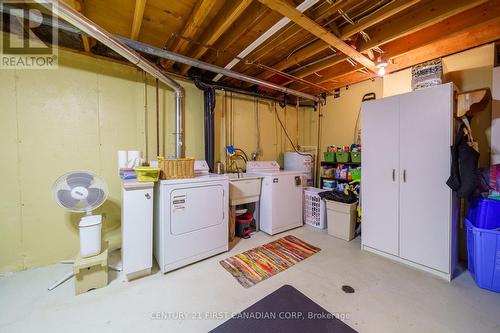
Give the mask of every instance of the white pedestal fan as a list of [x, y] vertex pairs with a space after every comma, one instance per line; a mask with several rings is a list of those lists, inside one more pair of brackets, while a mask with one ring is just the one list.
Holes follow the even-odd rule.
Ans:
[[[55, 182], [52, 189], [54, 198], [58, 205], [69, 211], [79, 213], [85, 213], [86, 215], [82, 217], [79, 224], [80, 242], [80, 256], [87, 257], [99, 254], [101, 251], [101, 239], [102, 215], [92, 215], [92, 211], [98, 208], [105, 202], [108, 193], [106, 183], [94, 173], [89, 171], [72, 171], [58, 178]], [[50, 286], [47, 290], [52, 290], [64, 282], [70, 279], [74, 274], [70, 272]], [[73, 264], [75, 260], [65, 260], [60, 263], [69, 264]], [[117, 270], [116, 268], [111, 267], [109, 268]]]

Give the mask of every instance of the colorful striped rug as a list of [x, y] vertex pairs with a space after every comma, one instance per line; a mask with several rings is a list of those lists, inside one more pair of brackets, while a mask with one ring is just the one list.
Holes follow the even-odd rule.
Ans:
[[304, 242], [296, 237], [290, 235], [252, 249], [220, 261], [220, 263], [226, 270], [232, 274], [243, 287], [248, 288], [290, 267], [320, 251], [321, 249]]

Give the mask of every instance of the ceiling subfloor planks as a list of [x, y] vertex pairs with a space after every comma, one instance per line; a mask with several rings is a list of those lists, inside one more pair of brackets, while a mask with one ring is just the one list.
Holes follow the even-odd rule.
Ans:
[[[291, 22], [277, 33], [265, 43], [250, 54], [248, 57], [254, 61], [264, 61], [265, 57], [275, 58], [276, 50], [281, 48], [290, 50], [291, 46], [299, 42], [299, 46], [308, 43], [312, 35], [307, 31], [298, 25]], [[323, 26], [333, 25], [333, 23], [328, 21], [332, 15], [336, 15], [339, 9], [346, 9], [359, 3], [359, 0], [346, 0], [342, 1], [338, 1], [333, 4], [329, 4], [326, 2], [322, 2], [323, 6], [312, 11], [312, 16], [315, 22]], [[258, 77], [261, 78], [268, 78], [274, 74], [266, 71], [263, 73], [266, 77]], [[256, 75], [256, 72], [246, 73], [252, 75]], [[328, 47], [326, 43], [322, 42], [326, 49]], [[290, 51], [287, 52], [289, 55]], [[276, 68], [278, 70], [282, 69]]]
[[305, 15], [300, 12], [283, 0], [258, 0], [262, 3], [272, 9], [289, 18], [295, 23], [299, 25], [328, 44], [337, 49], [374, 72], [376, 72], [376, 67], [373, 61], [368, 58], [337, 37]]
[[[252, 0], [242, 0], [238, 1], [230, 1], [226, 4], [231, 6], [231, 8], [225, 8], [224, 6], [217, 16], [214, 22], [201, 39], [200, 44], [209, 46], [213, 46], [214, 44], [240, 16], [248, 7], [252, 2]], [[205, 54], [209, 47], [198, 46], [190, 56], [196, 59], [200, 59]], [[181, 67], [181, 73], [186, 75], [189, 68], [186, 64]]]
[[[202, 25], [204, 21], [210, 13], [212, 9], [217, 2], [213, 0], [200, 0], [196, 5], [193, 10], [183, 29], [177, 37], [171, 50], [173, 52], [179, 53], [183, 54], [189, 45], [189, 41], [185, 39], [195, 38], [200, 31]], [[165, 61], [163, 65], [167, 69], [171, 67], [174, 62], [170, 61]]]
[[[385, 20], [380, 24], [366, 30], [371, 38], [368, 42], [362, 43], [359, 47], [360, 52], [365, 52], [375, 47], [380, 47], [385, 51], [383, 45], [387, 40], [396, 41], [401, 44], [405, 43], [403, 37], [438, 23], [459, 13], [478, 6], [488, 1], [482, 0], [475, 0], [470, 1], [460, 0], [449, 2], [445, 2], [437, 0], [423, 2], [421, 6], [413, 7], [408, 9], [396, 17]], [[331, 67], [333, 68], [347, 57], [337, 59], [329, 59], [314, 65], [317, 73], [321, 76], [313, 75], [304, 78], [317, 84], [328, 81], [328, 79], [320, 79], [323, 76], [321, 71], [326, 71]], [[301, 88], [296, 85], [292, 85], [291, 88]], [[386, 30], [390, 28], [392, 32], [389, 34]], [[387, 55], [384, 55], [384, 60], [386, 60]], [[383, 41], [378, 43], [374, 41]], [[398, 25], [399, 29], [395, 28]]]
[[[360, 0], [319, 1], [303, 13], [294, 6], [304, 5], [304, 0], [179, 0], [169, 3], [159, 0], [63, 0], [110, 32], [224, 67], [246, 48], [285, 16], [292, 21], [277, 29], [267, 40], [244, 56], [244, 60], [235, 65], [233, 70], [297, 90], [316, 93], [374, 77], [375, 61], [389, 61], [388, 72], [395, 71], [428, 57], [446, 53], [460, 52], [465, 46], [472, 47], [498, 40], [497, 30], [500, 23], [500, 0]], [[102, 50], [92, 47], [95, 41], [81, 34], [82, 44], [70, 46], [79, 50], [83, 48], [88, 54], [101, 54]], [[167, 70], [187, 75], [189, 66], [162, 60]], [[235, 79], [225, 78], [223, 83], [246, 89], [252, 85]], [[465, 39], [462, 46], [457, 41], [457, 35]]]
[[[364, 18], [352, 25], [348, 25], [344, 28], [340, 30], [339, 38], [343, 40], [396, 14], [401, 11], [414, 5], [421, 0], [396, 0], [389, 5]], [[277, 63], [274, 67], [283, 70], [297, 64], [301, 63], [305, 60], [327, 49], [330, 46], [323, 41], [323, 40], [319, 39], [288, 58]], [[327, 67], [343, 62], [347, 58], [344, 56], [332, 57], [313, 65], [304, 67], [304, 69], [294, 73], [294, 75], [300, 78], [303, 78]], [[264, 72], [256, 76], [259, 78], [266, 79], [273, 75], [272, 73]], [[344, 2], [340, 2], [342, 5]]]

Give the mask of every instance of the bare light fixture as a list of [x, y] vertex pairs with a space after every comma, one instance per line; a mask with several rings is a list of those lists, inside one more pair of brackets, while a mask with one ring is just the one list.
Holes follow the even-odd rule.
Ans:
[[384, 76], [386, 73], [386, 68], [388, 64], [386, 61], [383, 61], [379, 60], [376, 65], [376, 66], [378, 69], [377, 75], [378, 74], [380, 76]]

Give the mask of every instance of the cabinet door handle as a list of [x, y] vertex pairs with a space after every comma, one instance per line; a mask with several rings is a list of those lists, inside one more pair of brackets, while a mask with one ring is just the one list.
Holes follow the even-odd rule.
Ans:
[[148, 200], [152, 198], [151, 197], [149, 193], [146, 193], [145, 196]]
[[394, 183], [395, 181], [395, 169], [392, 169], [392, 177]]
[[403, 172], [403, 182], [407, 183], [406, 182], [406, 169], [404, 169]]

